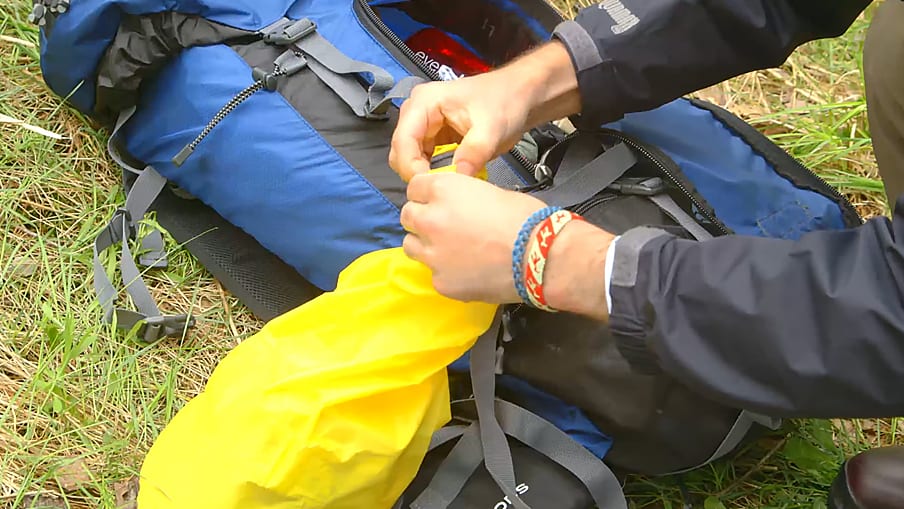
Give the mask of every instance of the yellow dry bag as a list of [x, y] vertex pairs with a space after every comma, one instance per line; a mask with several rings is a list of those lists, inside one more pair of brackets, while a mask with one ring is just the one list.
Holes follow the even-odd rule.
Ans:
[[213, 372], [204, 391], [177, 413], [150, 450], [141, 469], [138, 509], [382, 509], [391, 507], [415, 476], [434, 432], [451, 420], [447, 366], [462, 356], [491, 325], [497, 306], [483, 303], [466, 303], [445, 298], [433, 289], [431, 271], [396, 248], [369, 253], [352, 262], [339, 276], [337, 288], [272, 321], [228, 354]]

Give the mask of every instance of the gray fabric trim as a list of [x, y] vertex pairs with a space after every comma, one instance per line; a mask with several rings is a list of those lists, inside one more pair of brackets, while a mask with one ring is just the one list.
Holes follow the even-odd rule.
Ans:
[[615, 256], [611, 278], [611, 286], [632, 287], [636, 284], [640, 251], [650, 240], [668, 234], [664, 230], [648, 227], [638, 227], [627, 231], [621, 237], [616, 245]]
[[696, 239], [700, 241], [712, 239], [712, 235], [678, 205], [671, 197], [666, 194], [661, 194], [648, 197], [648, 198]]
[[578, 73], [598, 65], [602, 64], [603, 60], [593, 39], [587, 31], [579, 24], [572, 20], [566, 20], [556, 26], [553, 32], [553, 36], [562, 42], [569, 51]]

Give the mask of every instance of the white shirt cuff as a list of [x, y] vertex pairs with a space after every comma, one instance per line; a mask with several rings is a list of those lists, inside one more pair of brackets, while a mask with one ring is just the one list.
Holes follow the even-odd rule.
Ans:
[[617, 242], [620, 238], [620, 236], [616, 236], [611, 242], [607, 251], [605, 263], [605, 277], [604, 281], [606, 294], [606, 298], [608, 313], [611, 314], [612, 309], [612, 305], [610, 288], [610, 284], [614, 261], [615, 247]]

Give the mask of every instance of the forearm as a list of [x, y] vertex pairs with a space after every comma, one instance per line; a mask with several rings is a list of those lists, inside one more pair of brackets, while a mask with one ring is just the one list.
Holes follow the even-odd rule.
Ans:
[[651, 109], [684, 95], [745, 72], [780, 65], [796, 47], [810, 40], [841, 35], [870, 1], [866, 0], [608, 0], [583, 10], [574, 21], [567, 21], [557, 28], [555, 38], [565, 43], [577, 74], [582, 108], [581, 123], [595, 126], [620, 118], [623, 114]]
[[610, 326], [620, 339], [623, 353], [639, 368], [659, 367], [694, 389], [728, 405], [784, 417], [868, 417], [900, 415], [904, 408], [904, 394], [899, 387], [904, 378], [904, 241], [904, 226], [895, 228], [883, 220], [875, 220], [860, 228], [845, 231], [817, 232], [795, 241], [732, 236], [699, 243], [660, 235], [651, 230], [635, 230], [622, 237], [617, 244], [610, 291], [613, 299]]

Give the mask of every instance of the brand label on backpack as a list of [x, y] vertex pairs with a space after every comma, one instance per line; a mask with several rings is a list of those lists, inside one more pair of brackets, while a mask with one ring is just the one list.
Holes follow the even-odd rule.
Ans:
[[452, 81], [464, 77], [464, 74], [460, 75], [456, 73], [453, 69], [446, 65], [439, 62], [428, 55], [423, 51], [418, 51], [415, 55], [415, 57], [423, 62], [426, 67], [437, 73], [442, 80], [447, 81]]
[[[492, 509], [509, 509], [513, 507], [512, 503], [508, 496], [507, 496], [495, 505]], [[526, 484], [522, 483], [517, 485], [515, 489], [517, 495], [522, 495], [528, 491], [530, 487]]]

